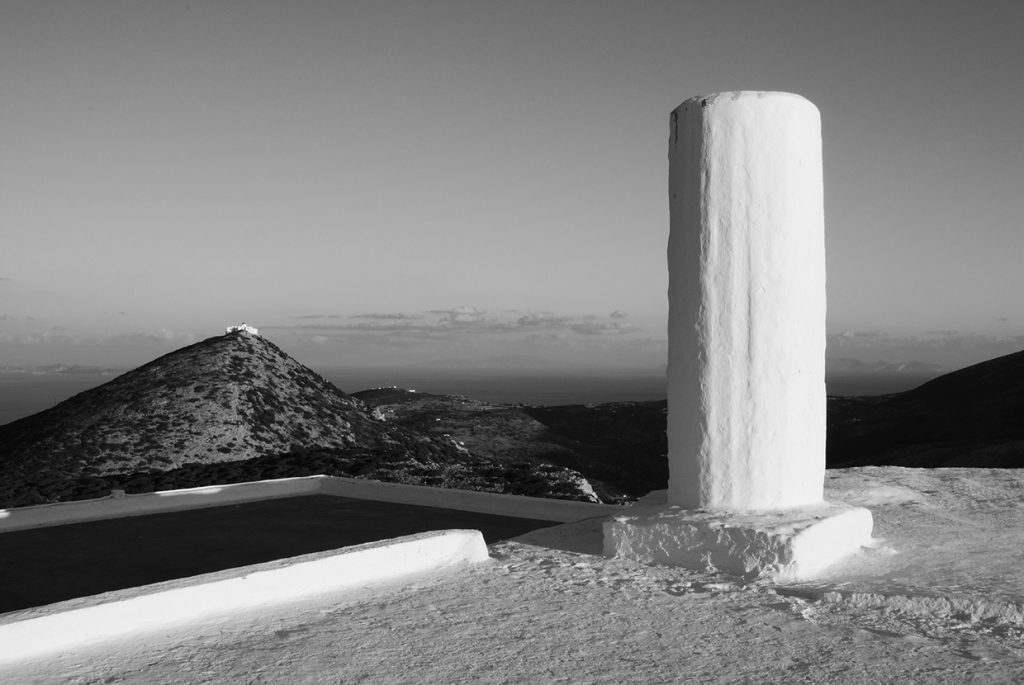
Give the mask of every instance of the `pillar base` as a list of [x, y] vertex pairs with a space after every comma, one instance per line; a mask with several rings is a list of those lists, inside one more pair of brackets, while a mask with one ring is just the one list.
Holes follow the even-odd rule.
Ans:
[[813, 578], [829, 566], [869, 544], [873, 525], [871, 513], [867, 509], [823, 501], [821, 504], [788, 510], [744, 512], [693, 510], [674, 506], [637, 506], [634, 513], [612, 517], [604, 523], [604, 555], [644, 561], [650, 561], [705, 570], [716, 570], [744, 576], [786, 582]]

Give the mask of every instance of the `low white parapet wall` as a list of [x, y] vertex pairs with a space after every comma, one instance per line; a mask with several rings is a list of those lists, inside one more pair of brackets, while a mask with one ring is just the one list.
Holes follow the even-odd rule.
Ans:
[[0, 663], [16, 662], [85, 647], [124, 636], [172, 628], [207, 618], [310, 598], [319, 595], [357, 589], [380, 583], [393, 583], [422, 573], [452, 570], [463, 564], [482, 562], [488, 559], [487, 547], [479, 530], [446, 530], [408, 536], [264, 563], [198, 576], [128, 589], [11, 613], [0, 616]]
[[593, 517], [613, 515], [624, 512], [621, 506], [582, 502], [390, 483], [371, 480], [321, 475], [250, 482], [106, 497], [97, 499], [56, 503], [0, 510], [0, 533], [57, 525], [219, 506], [272, 499], [319, 494], [450, 509], [521, 518], [560, 522], [569, 522]]
[[342, 477], [324, 477], [321, 493], [332, 495], [387, 502], [443, 508], [519, 518], [561, 522], [569, 522], [595, 517], [621, 514], [624, 510], [622, 506], [585, 502], [433, 487], [391, 483]]
[[35, 528], [98, 520], [219, 506], [270, 499], [314, 494], [320, 491], [324, 476], [311, 476], [209, 486], [107, 497], [95, 499], [39, 505], [0, 510], [0, 533]]

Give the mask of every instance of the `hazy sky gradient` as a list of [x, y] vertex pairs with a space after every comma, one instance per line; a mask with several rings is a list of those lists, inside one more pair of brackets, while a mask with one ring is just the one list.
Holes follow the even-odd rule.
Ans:
[[954, 365], [1024, 348], [1024, 137], [1021, 133], [1024, 2], [140, 2], [4, 2], [0, 6], [0, 150], [0, 363], [137, 363], [246, 319], [307, 364], [383, 363], [516, 354], [600, 364], [653, 365], [665, 356], [668, 113], [687, 97], [723, 90], [784, 90], [803, 94], [822, 110], [824, 140], [830, 353], [867, 358], [912, 357]]

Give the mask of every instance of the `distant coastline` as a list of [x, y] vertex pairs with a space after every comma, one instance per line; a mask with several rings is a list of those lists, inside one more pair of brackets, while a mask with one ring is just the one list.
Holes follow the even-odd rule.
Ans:
[[[557, 406], [557, 405], [656, 400], [665, 399], [665, 375], [655, 370], [590, 370], [586, 371], [450, 369], [412, 368], [355, 368], [335, 367], [316, 370], [342, 390], [349, 393], [370, 388], [394, 385], [424, 392], [465, 395], [480, 400], [497, 403]], [[0, 425], [45, 410], [74, 395], [111, 380], [115, 372], [101, 374], [94, 371], [82, 373], [69, 370], [53, 373], [40, 373], [0, 371]], [[940, 374], [867, 373], [863, 374], [836, 374], [826, 379], [828, 394], [849, 396], [885, 394], [906, 391], [923, 383]]]

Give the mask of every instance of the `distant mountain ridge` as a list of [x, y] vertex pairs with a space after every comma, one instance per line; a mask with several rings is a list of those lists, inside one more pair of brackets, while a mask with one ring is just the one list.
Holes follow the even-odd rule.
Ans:
[[128, 369], [117, 367], [105, 367], [71, 364], [48, 364], [36, 366], [0, 366], [0, 373], [17, 373], [37, 375], [117, 375], [123, 373]]
[[[485, 358], [446, 358], [414, 364], [412, 368], [425, 369], [481, 371], [559, 371], [572, 373], [593, 372], [607, 372], [610, 368], [594, 364], [568, 363], [534, 355], [509, 354]], [[846, 357], [834, 358], [826, 358], [826, 369], [828, 374], [863, 373], [894, 374], [937, 374], [947, 371], [946, 367], [936, 364], [911, 360], [899, 362], [868, 362], [855, 358]], [[75, 364], [54, 363], [44, 365], [24, 366], [0, 365], [0, 373], [19, 373], [43, 375], [117, 375], [128, 371], [123, 367], [104, 367]], [[638, 372], [667, 373], [667, 364], [656, 367], [623, 368], [613, 367], [613, 371], [628, 370]]]
[[584, 364], [571, 364], [533, 355], [513, 354], [507, 354], [484, 358], [445, 358], [416, 364], [414, 368], [477, 371], [549, 371], [553, 370], [569, 372], [584, 372], [602, 368], [597, 366]]
[[891, 362], [867, 362], [854, 358], [826, 358], [826, 374], [844, 374], [848, 373], [867, 374], [940, 374], [947, 369], [941, 365], [917, 361]]

